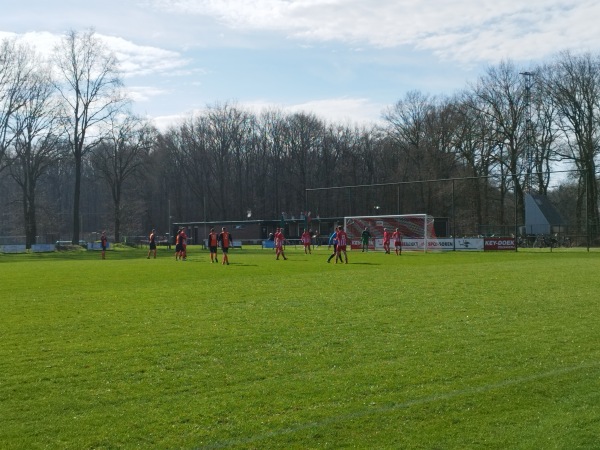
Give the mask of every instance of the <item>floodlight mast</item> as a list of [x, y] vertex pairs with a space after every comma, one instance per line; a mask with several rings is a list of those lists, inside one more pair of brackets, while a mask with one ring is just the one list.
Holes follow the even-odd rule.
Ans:
[[525, 183], [525, 188], [528, 193], [531, 193], [532, 183], [533, 160], [532, 143], [533, 133], [532, 126], [531, 95], [532, 80], [534, 73], [527, 71], [519, 73], [524, 77], [525, 83], [525, 139], [526, 161], [526, 165], [527, 169]]

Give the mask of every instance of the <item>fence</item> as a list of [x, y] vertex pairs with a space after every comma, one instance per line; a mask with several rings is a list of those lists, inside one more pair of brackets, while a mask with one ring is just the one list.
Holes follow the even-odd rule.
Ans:
[[574, 199], [563, 201], [561, 205], [556, 205], [560, 218], [555, 222], [545, 223], [549, 231], [532, 233], [527, 231], [526, 212], [526, 199], [529, 194], [516, 189], [511, 179], [506, 177], [488, 176], [363, 185], [306, 189], [306, 208], [315, 215], [328, 216], [394, 215], [423, 213], [439, 218], [446, 218], [448, 222], [448, 235], [459, 237], [482, 236], [516, 236], [523, 242], [525, 247], [541, 242], [543, 237], [549, 242], [553, 241], [562, 245], [581, 246], [600, 245], [600, 238], [590, 233], [588, 220], [589, 215], [589, 202], [579, 202], [579, 209], [574, 207], [578, 202]]

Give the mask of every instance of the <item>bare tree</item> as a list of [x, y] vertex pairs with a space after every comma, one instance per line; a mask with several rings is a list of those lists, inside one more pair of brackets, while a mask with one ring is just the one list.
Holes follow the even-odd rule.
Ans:
[[288, 172], [293, 176], [289, 178], [285, 192], [290, 196], [289, 203], [296, 205], [303, 205], [305, 196], [304, 194], [307, 187], [309, 187], [312, 180], [312, 176], [318, 163], [318, 156], [321, 152], [325, 129], [325, 124], [313, 114], [303, 113], [295, 113], [287, 118], [285, 125], [285, 134], [284, 141], [285, 151], [289, 159]]
[[3, 41], [0, 45], [0, 172], [5, 168], [8, 161], [6, 157], [9, 148], [20, 132], [16, 124], [11, 122], [15, 114], [26, 103], [28, 84], [34, 69], [31, 58], [31, 51], [23, 45], [13, 39]]
[[[481, 224], [489, 220], [488, 197], [490, 191], [490, 178], [498, 169], [500, 172], [500, 203], [502, 207], [498, 208], [499, 220], [502, 224], [504, 220], [504, 200], [505, 196], [504, 173], [504, 165], [498, 164], [500, 160], [496, 135], [492, 125], [485, 115], [480, 112], [480, 108], [471, 107], [477, 103], [477, 98], [473, 98], [472, 93], [464, 92], [461, 98], [455, 100], [454, 113], [458, 118], [454, 136], [453, 146], [464, 169], [463, 175], [473, 177], [471, 181], [462, 185], [460, 198], [474, 205], [477, 224]], [[472, 232], [473, 217], [465, 217], [461, 227]]]
[[424, 178], [423, 167], [423, 154], [427, 139], [426, 130], [427, 116], [431, 113], [433, 106], [432, 101], [429, 96], [417, 91], [412, 91], [407, 93], [404, 99], [397, 102], [394, 106], [384, 113], [383, 117], [389, 123], [389, 135], [395, 142], [398, 154], [397, 165], [397, 178], [402, 181], [408, 180], [410, 178], [415, 179]]
[[190, 119], [180, 127], [181, 141], [180, 153], [179, 157], [181, 161], [180, 165], [182, 174], [186, 177], [187, 184], [197, 198], [202, 199], [203, 213], [203, 219], [206, 219], [206, 201], [213, 197], [213, 190], [210, 175], [214, 170], [214, 161], [208, 154], [208, 120], [206, 116], [201, 116]]
[[122, 204], [123, 200], [123, 189], [127, 181], [141, 169], [155, 140], [156, 130], [140, 119], [131, 115], [126, 115], [123, 117], [113, 116], [110, 121], [110, 126], [104, 139], [95, 149], [92, 156], [93, 165], [99, 172], [102, 178], [106, 181], [110, 188], [113, 205], [114, 229], [115, 242], [120, 242], [120, 233], [123, 216]]
[[249, 172], [248, 163], [249, 157], [252, 150], [253, 119], [253, 115], [245, 111], [237, 110], [233, 117], [233, 121], [231, 129], [233, 150], [232, 159], [232, 167], [236, 182], [233, 183], [237, 190], [231, 200], [232, 208], [235, 215], [239, 217], [244, 217], [248, 209], [249, 203], [253, 189], [254, 183], [249, 182], [248, 177]]
[[[389, 136], [394, 142], [398, 153], [397, 170], [397, 177], [402, 181], [428, 180], [448, 177], [455, 169], [456, 158], [452, 144], [456, 125], [452, 110], [447, 100], [440, 99], [423, 94], [417, 91], [412, 91], [407, 94], [404, 100], [399, 101], [383, 115], [388, 124]], [[419, 183], [412, 194], [407, 194], [418, 201], [412, 208], [423, 209], [433, 212], [435, 203], [440, 203], [434, 198], [433, 186], [429, 183]]]
[[490, 67], [485, 75], [480, 78], [477, 84], [473, 89], [472, 101], [469, 105], [485, 117], [496, 138], [498, 152], [496, 156], [506, 170], [507, 175], [511, 178], [520, 207], [521, 214], [524, 218], [524, 207], [523, 194], [526, 175], [530, 175], [525, 157], [526, 141], [525, 124], [526, 106], [526, 94], [523, 78], [512, 62], [503, 62], [495, 67]]
[[71, 30], [55, 49], [54, 58], [55, 67], [57, 72], [56, 87], [63, 101], [63, 112], [62, 116], [75, 167], [73, 218], [73, 244], [79, 243], [80, 227], [79, 219], [81, 190], [81, 175], [83, 158], [102, 140], [102, 126], [123, 106], [125, 101], [120, 91], [122, 84], [118, 71], [118, 63], [115, 55], [108, 51], [92, 29], [82, 34]]
[[581, 221], [582, 211], [586, 210], [590, 234], [596, 237], [600, 231], [600, 217], [598, 209], [599, 192], [596, 177], [597, 160], [600, 153], [600, 57], [589, 54], [575, 55], [569, 52], [562, 52], [544, 72], [543, 82], [546, 94], [552, 102], [557, 112], [557, 123], [567, 143], [563, 157], [573, 162], [583, 175], [579, 184], [579, 202], [584, 198], [587, 203], [585, 209], [581, 203], [578, 209], [578, 221]]
[[197, 201], [201, 203], [202, 216], [203, 221], [212, 216], [215, 205], [211, 200], [215, 194], [214, 179], [211, 175], [214, 171], [215, 163], [214, 159], [209, 152], [209, 140], [210, 128], [208, 119], [206, 115], [200, 115], [186, 119], [179, 127], [173, 127], [167, 132], [159, 135], [158, 146], [168, 154], [168, 159], [177, 173], [170, 177], [176, 179], [176, 185], [167, 190], [174, 193], [176, 216], [181, 217], [184, 209], [179, 207], [182, 199], [181, 180], [185, 180], [185, 186]]
[[557, 108], [553, 102], [547, 99], [543, 83], [537, 80], [536, 75], [531, 89], [532, 127], [532, 153], [534, 173], [532, 181], [540, 194], [548, 195], [548, 187], [551, 181], [551, 172], [553, 168], [553, 163], [562, 161], [561, 143], [559, 138], [560, 132], [556, 125], [558, 118]]
[[265, 205], [265, 213], [275, 217], [282, 212], [284, 208], [283, 191], [282, 183], [285, 178], [284, 153], [284, 147], [283, 143], [284, 137], [285, 119], [281, 111], [273, 110], [266, 111], [261, 115], [259, 123], [259, 145], [262, 158], [260, 160], [260, 167], [258, 173], [261, 178], [262, 191]]
[[36, 190], [38, 181], [51, 164], [56, 162], [59, 156], [59, 142], [60, 138], [56, 110], [56, 104], [53, 100], [54, 89], [48, 73], [40, 69], [31, 76], [27, 85], [27, 97], [22, 107], [15, 112], [14, 122], [18, 132], [13, 144], [14, 150], [14, 159], [10, 171], [14, 179], [21, 188], [22, 192], [26, 242], [27, 249], [36, 243], [37, 228], [36, 209]]
[[[230, 207], [235, 207], [234, 200], [239, 197], [241, 186], [237, 179], [231, 173], [232, 169], [237, 170], [235, 164], [238, 159], [244, 137], [247, 132], [248, 115], [243, 111], [228, 104], [209, 107], [207, 112], [208, 138], [207, 142], [208, 154], [214, 163], [214, 170], [213, 175], [216, 186], [215, 200], [220, 210], [220, 216], [224, 219], [228, 219], [231, 214]], [[233, 190], [232, 186], [237, 187], [236, 197], [232, 196]], [[237, 212], [242, 213], [242, 208]]]

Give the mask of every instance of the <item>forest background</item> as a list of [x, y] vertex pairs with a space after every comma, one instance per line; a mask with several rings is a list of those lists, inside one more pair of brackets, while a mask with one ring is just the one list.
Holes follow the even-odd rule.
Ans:
[[585, 234], [597, 243], [600, 232], [597, 165], [600, 149], [600, 54], [561, 52], [536, 67], [519, 67], [507, 60], [491, 67], [460, 91], [439, 97], [412, 90], [382, 113], [382, 122], [370, 125], [328, 122], [309, 112], [285, 113], [275, 108], [253, 113], [229, 101], [211, 105], [162, 131], [130, 111], [132, 103], [125, 95], [117, 57], [90, 31], [67, 33], [48, 60], [40, 57], [32, 48], [15, 40], [4, 40], [0, 45], [0, 243], [52, 243], [58, 240], [95, 240], [104, 229], [116, 243], [156, 228], [159, 234], [168, 234], [171, 222], [276, 219], [287, 216], [335, 217], [353, 215], [425, 213], [438, 217], [454, 217], [452, 234], [481, 234], [482, 230], [524, 223], [524, 193], [546, 194], [558, 208], [572, 233]]

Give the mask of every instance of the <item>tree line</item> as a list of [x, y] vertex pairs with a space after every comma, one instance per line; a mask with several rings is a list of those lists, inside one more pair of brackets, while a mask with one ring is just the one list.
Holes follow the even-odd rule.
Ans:
[[41, 58], [33, 49], [15, 39], [3, 40], [0, 49], [0, 190], [2, 202], [1, 236], [24, 236], [28, 247], [39, 240], [68, 239], [74, 243], [106, 228], [117, 242], [125, 236], [143, 235], [153, 227], [167, 232], [171, 222], [244, 220], [248, 218], [277, 219], [283, 214], [325, 216], [422, 213], [445, 217], [457, 217], [465, 232], [475, 232], [477, 225], [523, 222], [525, 192], [549, 195], [561, 204], [569, 222], [597, 237], [600, 231], [597, 170], [600, 128], [600, 55], [562, 52], [543, 64], [525, 69], [508, 60], [487, 68], [479, 78], [452, 95], [436, 96], [413, 90], [382, 112], [382, 122], [365, 125], [330, 123], [309, 112], [287, 113], [275, 108], [254, 113], [229, 102], [210, 105], [164, 130], [157, 130], [151, 122], [132, 113], [115, 56], [92, 30], [66, 33], [49, 58]]

